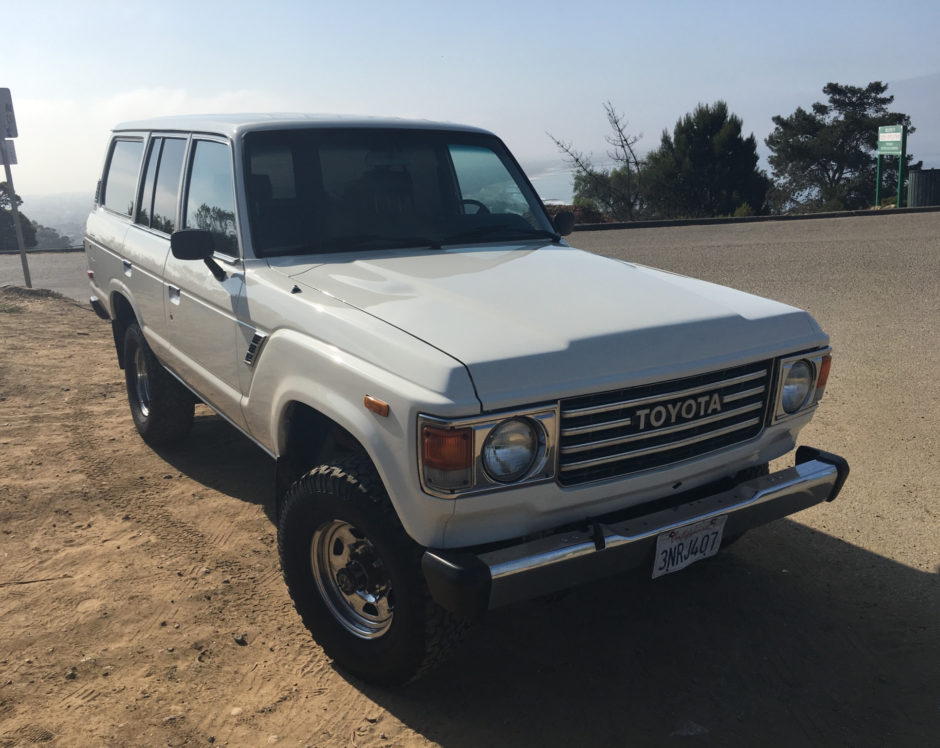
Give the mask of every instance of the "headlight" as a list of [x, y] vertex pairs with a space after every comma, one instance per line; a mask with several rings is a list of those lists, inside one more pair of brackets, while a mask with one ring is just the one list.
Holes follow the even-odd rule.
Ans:
[[788, 414], [794, 413], [804, 406], [810, 394], [814, 378], [814, 370], [812, 364], [804, 359], [800, 359], [791, 365], [784, 378], [781, 402], [784, 411]]
[[555, 403], [507, 412], [448, 419], [418, 414], [418, 458], [422, 489], [433, 497], [454, 499], [486, 492], [511, 489], [524, 485], [553, 480], [554, 476], [558, 434], [558, 411]]
[[515, 482], [525, 476], [532, 468], [539, 451], [539, 439], [535, 424], [527, 419], [514, 418], [501, 423], [490, 432], [484, 443], [481, 456], [484, 468], [490, 478], [501, 483]]

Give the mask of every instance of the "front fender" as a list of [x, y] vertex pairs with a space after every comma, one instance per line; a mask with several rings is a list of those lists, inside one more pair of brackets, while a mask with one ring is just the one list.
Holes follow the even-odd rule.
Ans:
[[[381, 368], [333, 345], [293, 330], [280, 330], [270, 335], [258, 360], [248, 396], [243, 405], [249, 428], [254, 437], [278, 457], [286, 450], [286, 415], [293, 404], [301, 402], [346, 429], [363, 447], [375, 466], [397, 513], [409, 535], [421, 545], [428, 546], [442, 543], [446, 524], [454, 512], [453, 500], [430, 497], [421, 490], [417, 472], [417, 417], [419, 412], [432, 412], [444, 415], [464, 415], [478, 412], [479, 405], [465, 369], [450, 358], [408, 337], [418, 354], [427, 357], [429, 369], [438, 368], [433, 378], [444, 385], [445, 392], [439, 392]], [[390, 406], [387, 418], [366, 410], [363, 401], [367, 395], [387, 402]]]

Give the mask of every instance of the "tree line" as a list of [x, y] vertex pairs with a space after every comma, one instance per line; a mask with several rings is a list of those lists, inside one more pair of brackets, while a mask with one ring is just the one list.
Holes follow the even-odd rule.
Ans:
[[[75, 244], [71, 238], [61, 235], [54, 229], [43, 225], [31, 220], [18, 209], [24, 202], [19, 195], [13, 194], [19, 214], [20, 226], [23, 236], [24, 244], [27, 249], [37, 247], [44, 249], [67, 249]], [[0, 251], [14, 251], [18, 249], [11, 207], [11, 193], [8, 182], [0, 182]]]
[[[864, 209], [872, 206], [875, 196], [877, 132], [882, 125], [906, 125], [908, 133], [914, 132], [909, 115], [888, 110], [895, 97], [886, 94], [888, 85], [876, 80], [863, 88], [829, 82], [823, 89], [827, 103], [815, 102], [808, 111], [799, 106], [792, 114], [773, 116], [774, 129], [764, 142], [770, 150], [771, 176], [758, 167], [757, 142], [753, 134], [745, 137], [742, 120], [730, 111], [724, 101], [700, 105], [677, 121], [671, 133], [664, 129], [659, 146], [641, 158], [638, 151], [639, 136], [629, 133], [625, 117], [609, 102], [604, 105], [609, 132], [607, 136], [609, 168], [596, 168], [589, 156], [550, 134], [551, 139], [566, 157], [574, 172], [574, 206], [584, 220], [626, 220], [740, 216]], [[883, 159], [882, 182], [883, 194], [892, 195], [897, 192], [898, 158]], [[906, 168], [919, 168], [908, 154]]]

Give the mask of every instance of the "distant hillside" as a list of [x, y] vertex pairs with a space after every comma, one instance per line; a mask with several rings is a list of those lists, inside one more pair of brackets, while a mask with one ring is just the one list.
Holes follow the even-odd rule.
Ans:
[[21, 209], [30, 219], [40, 224], [53, 228], [61, 234], [70, 238], [75, 246], [81, 244], [85, 222], [93, 204], [93, 195], [82, 193], [68, 193], [64, 194], [35, 196], [21, 195], [23, 202]]

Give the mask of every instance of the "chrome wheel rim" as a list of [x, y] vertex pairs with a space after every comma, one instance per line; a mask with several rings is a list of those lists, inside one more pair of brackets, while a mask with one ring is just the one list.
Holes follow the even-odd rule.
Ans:
[[134, 359], [135, 375], [135, 389], [139, 409], [144, 417], [148, 417], [150, 412], [151, 396], [148, 371], [146, 363], [145, 354], [142, 348], [138, 347], [135, 353]]
[[332, 615], [346, 631], [361, 639], [375, 639], [386, 633], [391, 626], [394, 614], [394, 600], [386, 569], [374, 546], [356, 527], [339, 520], [333, 520], [316, 530], [312, 539], [310, 551], [311, 567], [320, 595]]

